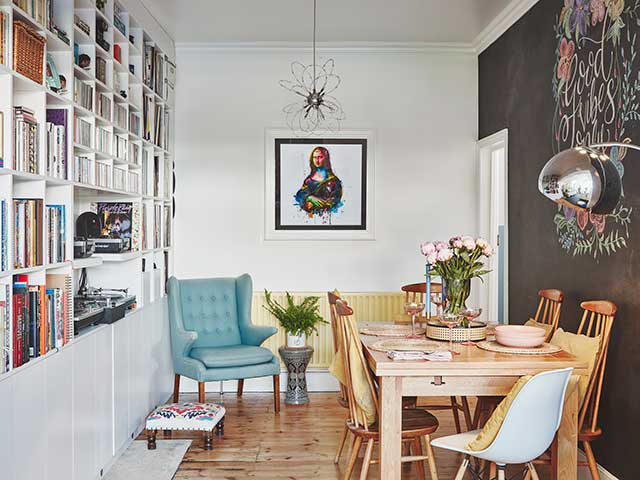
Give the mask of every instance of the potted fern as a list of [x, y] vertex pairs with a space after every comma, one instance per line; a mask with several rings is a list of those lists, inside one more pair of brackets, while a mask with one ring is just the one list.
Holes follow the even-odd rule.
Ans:
[[319, 315], [319, 297], [315, 296], [304, 297], [301, 303], [296, 304], [291, 294], [286, 291], [286, 305], [283, 306], [273, 299], [271, 293], [265, 289], [265, 303], [264, 308], [277, 318], [280, 324], [285, 330], [287, 334], [287, 347], [299, 348], [306, 346], [306, 337], [314, 333], [318, 333], [317, 324], [328, 323]]

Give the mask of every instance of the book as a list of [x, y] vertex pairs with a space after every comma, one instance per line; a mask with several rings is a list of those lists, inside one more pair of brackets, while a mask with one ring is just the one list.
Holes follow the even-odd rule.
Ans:
[[47, 205], [45, 210], [46, 238], [48, 239], [47, 252], [47, 264], [53, 264], [66, 261], [66, 216], [65, 205]]
[[88, 148], [93, 148], [92, 124], [88, 121], [81, 117], [79, 117], [74, 111], [74, 143], [84, 146]]
[[0, 168], [4, 168], [4, 114], [1, 110], [0, 113]]
[[9, 268], [9, 207], [9, 202], [5, 197], [0, 200], [0, 271], [7, 271]]
[[43, 199], [14, 199], [14, 268], [18, 269], [39, 266], [43, 264], [43, 203]]
[[40, 174], [39, 141], [39, 125], [35, 117], [33, 111], [23, 106], [16, 106], [14, 109], [14, 145], [13, 168], [19, 171], [37, 174]]
[[10, 371], [12, 361], [11, 357], [12, 337], [12, 330], [10, 312], [10, 284], [0, 284], [0, 374]]
[[66, 109], [58, 108], [47, 109], [46, 116], [47, 145], [46, 160], [46, 174], [54, 178], [69, 179], [67, 156], [67, 134], [68, 122], [67, 118], [68, 112]]
[[74, 82], [74, 101], [80, 105], [83, 108], [89, 111], [93, 112], [94, 110], [93, 106], [94, 102], [94, 86], [86, 82], [79, 80], [77, 77]]
[[[105, 238], [127, 238], [132, 239], [133, 202], [97, 202], [95, 211], [101, 219], [102, 223], [102, 230], [101, 235]], [[128, 248], [131, 249], [131, 242]]]

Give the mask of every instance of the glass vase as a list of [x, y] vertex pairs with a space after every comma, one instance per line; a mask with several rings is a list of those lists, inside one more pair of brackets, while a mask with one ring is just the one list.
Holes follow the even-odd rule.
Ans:
[[456, 314], [467, 308], [466, 305], [466, 301], [470, 294], [471, 279], [449, 279], [445, 278], [445, 296], [447, 300], [447, 305], [445, 309], [446, 312]]

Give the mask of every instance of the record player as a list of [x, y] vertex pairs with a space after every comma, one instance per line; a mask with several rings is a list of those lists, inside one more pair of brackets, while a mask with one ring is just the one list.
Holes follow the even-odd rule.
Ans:
[[90, 326], [100, 323], [104, 315], [104, 308], [94, 302], [86, 301], [84, 298], [76, 296], [74, 299], [74, 335], [78, 335], [81, 330]]
[[74, 303], [89, 308], [97, 307], [103, 310], [101, 317], [95, 322], [99, 324], [110, 324], [124, 317], [126, 312], [136, 308], [136, 296], [128, 294], [128, 289], [108, 289], [89, 287], [84, 294], [77, 295], [74, 299]]
[[94, 239], [81, 237], [74, 237], [74, 258], [86, 258], [91, 256], [95, 251], [95, 243]]
[[95, 246], [95, 253], [121, 253], [125, 251], [129, 251], [131, 249], [131, 245], [130, 238], [94, 238]]

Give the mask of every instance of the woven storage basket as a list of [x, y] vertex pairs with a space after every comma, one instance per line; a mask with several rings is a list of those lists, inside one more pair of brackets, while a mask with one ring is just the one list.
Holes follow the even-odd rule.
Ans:
[[13, 21], [14, 38], [13, 49], [13, 60], [14, 70], [39, 84], [43, 84], [43, 71], [45, 39], [29, 26], [21, 21]]
[[[464, 342], [468, 340], [475, 341], [485, 340], [486, 336], [486, 325], [479, 322], [472, 322], [471, 329], [460, 326], [451, 329], [451, 333], [453, 342]], [[434, 340], [449, 341], [450, 329], [444, 325], [439, 324], [437, 320], [428, 322], [426, 330], [426, 336], [429, 338]]]

